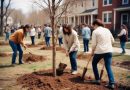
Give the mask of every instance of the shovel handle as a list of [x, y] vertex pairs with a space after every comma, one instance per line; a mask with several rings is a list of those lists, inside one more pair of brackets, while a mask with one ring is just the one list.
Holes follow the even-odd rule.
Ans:
[[100, 79], [101, 81], [104, 71], [105, 64], [104, 64], [101, 71], [100, 75]]

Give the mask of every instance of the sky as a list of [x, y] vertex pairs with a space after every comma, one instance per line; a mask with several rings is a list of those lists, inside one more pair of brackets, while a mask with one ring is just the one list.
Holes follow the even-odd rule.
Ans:
[[[38, 9], [38, 7], [34, 7], [32, 3], [34, 1], [32, 0], [13, 0], [11, 1], [12, 5], [11, 3], [11, 8], [13, 8], [22, 10], [23, 13], [26, 14], [30, 12], [34, 9]], [[33, 9], [32, 10], [32, 8], [33, 8]]]

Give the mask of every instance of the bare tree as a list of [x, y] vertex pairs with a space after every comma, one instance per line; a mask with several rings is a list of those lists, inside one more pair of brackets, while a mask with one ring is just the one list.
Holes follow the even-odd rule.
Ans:
[[61, 16], [66, 10], [68, 6], [70, 3], [76, 1], [74, 0], [66, 0], [68, 1], [64, 3], [63, 6], [62, 12], [57, 15], [57, 13], [55, 13], [59, 10], [58, 9], [63, 2], [65, 0], [36, 0], [34, 3], [43, 9], [48, 8], [48, 13], [50, 18], [52, 29], [52, 42], [53, 46], [52, 55], [52, 59], [53, 67], [52, 65], [53, 71], [53, 75], [55, 78], [56, 74], [56, 41], [54, 33], [55, 33], [55, 27], [57, 23], [56, 20], [56, 18]]
[[6, 15], [11, 2], [11, 0], [8, 0], [7, 5], [5, 4], [5, 0], [1, 0], [1, 8], [0, 21], [0, 36], [3, 36], [3, 28], [4, 24], [3, 19], [5, 15]]

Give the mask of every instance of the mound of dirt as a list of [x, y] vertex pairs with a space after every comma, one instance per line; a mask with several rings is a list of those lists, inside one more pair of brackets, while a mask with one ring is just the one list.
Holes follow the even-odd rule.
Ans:
[[4, 41], [0, 41], [0, 45], [9, 45], [9, 42]]
[[88, 60], [91, 56], [91, 54], [89, 53], [83, 54], [85, 53], [81, 53], [77, 55], [77, 59], [84, 60]]
[[56, 47], [56, 51], [62, 51], [60, 52], [65, 53], [66, 52], [64, 48], [60, 47]]
[[41, 50], [52, 50], [52, 46], [48, 47], [46, 46], [44, 46], [39, 49]]
[[44, 56], [32, 54], [24, 54], [23, 57], [24, 62], [35, 62], [42, 61], [46, 60], [46, 57]]
[[[100, 85], [96, 85], [88, 83], [83, 82], [80, 77], [80, 74], [74, 75], [70, 75], [72, 74], [65, 72], [67, 73], [65, 73], [61, 76], [54, 77], [52, 76], [52, 72], [51, 70], [47, 70], [45, 71], [41, 71], [29, 74], [26, 74], [22, 76], [17, 79], [18, 83], [18, 84], [22, 84], [22, 88], [28, 88], [28, 90], [110, 90], [104, 87], [104, 83], [103, 83]], [[125, 89], [121, 89], [118, 87], [116, 87], [116, 90], [123, 90]], [[125, 86], [126, 89], [125, 90], [129, 90], [130, 88], [127, 89]]]
[[28, 48], [39, 47], [41, 45], [36, 45], [26, 44], [26, 45]]
[[45, 45], [47, 44], [43, 41], [39, 42], [38, 41], [37, 45]]
[[127, 69], [130, 70], [130, 61], [125, 61], [121, 62], [119, 66]]
[[0, 57], [4, 57], [11, 56], [13, 54], [9, 52], [0, 52]]

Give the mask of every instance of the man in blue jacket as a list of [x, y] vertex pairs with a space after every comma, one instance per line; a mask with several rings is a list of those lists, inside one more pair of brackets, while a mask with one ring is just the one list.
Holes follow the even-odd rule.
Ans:
[[89, 42], [91, 34], [91, 31], [89, 27], [87, 26], [89, 25], [83, 24], [82, 25], [82, 34], [84, 47], [84, 51], [85, 53], [89, 51]]

